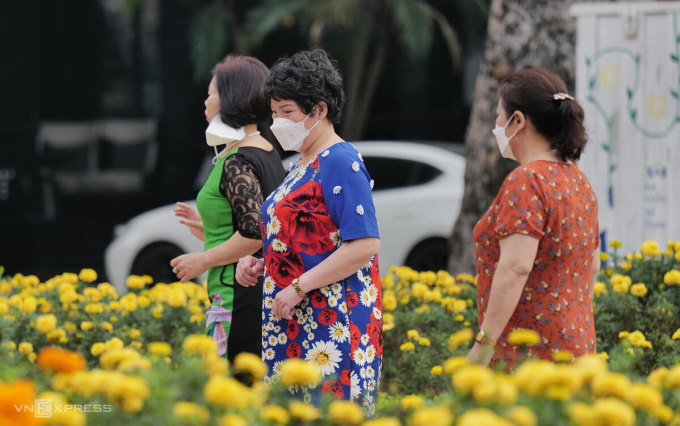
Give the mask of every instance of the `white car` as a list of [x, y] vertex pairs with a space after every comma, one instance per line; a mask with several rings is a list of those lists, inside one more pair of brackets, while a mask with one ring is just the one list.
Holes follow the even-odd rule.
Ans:
[[[390, 265], [406, 265], [418, 270], [445, 270], [449, 254], [447, 242], [460, 209], [463, 195], [465, 162], [458, 144], [438, 144], [423, 142], [366, 141], [352, 143], [361, 153], [368, 171], [375, 182], [373, 193], [381, 240], [379, 262], [385, 273]], [[125, 280], [129, 274], [150, 275], [158, 282], [171, 282], [177, 280], [169, 265], [171, 259], [183, 253], [203, 251], [203, 242], [192, 236], [187, 227], [179, 223], [173, 213], [174, 203], [145, 212], [115, 228], [114, 239], [106, 249], [105, 264], [107, 277], [120, 293], [126, 290]], [[297, 154], [282, 160], [286, 170]], [[195, 201], [186, 202], [195, 207]], [[196, 280], [205, 280], [205, 274]]]

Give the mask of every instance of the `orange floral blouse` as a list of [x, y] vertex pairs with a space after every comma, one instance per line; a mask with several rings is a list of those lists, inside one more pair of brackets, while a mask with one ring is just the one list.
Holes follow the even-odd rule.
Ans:
[[495, 269], [500, 256], [499, 240], [517, 232], [538, 239], [539, 243], [533, 269], [529, 275], [519, 302], [498, 342], [493, 363], [503, 360], [510, 366], [526, 355], [520, 347], [507, 343], [508, 332], [516, 328], [532, 329], [541, 335], [541, 343], [526, 350], [532, 356], [549, 360], [555, 350], [566, 350], [577, 356], [596, 351], [596, 339], [592, 309], [591, 266], [594, 252], [599, 246], [599, 238], [597, 200], [589, 181], [575, 164], [540, 160], [517, 167], [506, 178], [492, 205], [474, 228], [475, 259], [478, 276], [477, 293], [479, 320], [481, 325], [487, 307]]

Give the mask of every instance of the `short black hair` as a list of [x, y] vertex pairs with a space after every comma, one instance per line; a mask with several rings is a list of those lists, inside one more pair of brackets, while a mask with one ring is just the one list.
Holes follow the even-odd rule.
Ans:
[[264, 96], [263, 87], [270, 70], [260, 61], [253, 57], [230, 54], [213, 68], [220, 104], [220, 115], [223, 122], [228, 125], [237, 128], [250, 124], [259, 123], [267, 121], [271, 114], [271, 110], [268, 99]]
[[336, 124], [340, 122], [345, 99], [342, 79], [335, 60], [331, 59], [323, 49], [317, 48], [307, 51], [300, 51], [289, 57], [280, 58], [272, 67], [264, 88], [264, 94], [269, 99], [281, 100], [288, 99], [294, 100], [305, 114], [312, 114], [316, 106], [322, 101], [326, 103], [328, 108], [327, 117], [331, 122]]

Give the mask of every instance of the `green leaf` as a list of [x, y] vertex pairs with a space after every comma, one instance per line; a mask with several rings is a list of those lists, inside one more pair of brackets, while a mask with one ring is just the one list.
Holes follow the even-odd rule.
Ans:
[[393, 10], [395, 22], [399, 29], [399, 36], [401, 41], [407, 49], [409, 55], [413, 58], [423, 58], [431, 46], [432, 40], [432, 26], [433, 22], [432, 17], [428, 15], [421, 2], [416, 0], [393, 0]]
[[677, 54], [671, 54], [670, 57], [673, 62], [678, 62], [679, 60], [679, 58]]
[[312, 0], [265, 0], [261, 5], [249, 11], [246, 21], [246, 29], [245, 33], [247, 36], [246, 42], [250, 49], [259, 46], [270, 33], [279, 27], [286, 26], [295, 25], [295, 15], [302, 11], [316, 1]]
[[228, 27], [226, 18], [223, 12], [212, 4], [208, 4], [200, 9], [192, 18], [189, 27], [189, 42], [190, 54], [194, 67], [194, 79], [196, 82], [209, 81], [212, 68], [224, 57], [227, 52], [228, 46]]

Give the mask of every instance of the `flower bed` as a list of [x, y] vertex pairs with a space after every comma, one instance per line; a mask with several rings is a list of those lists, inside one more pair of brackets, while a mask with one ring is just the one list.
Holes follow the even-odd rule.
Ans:
[[[282, 366], [281, 380], [268, 388], [261, 384], [265, 366], [258, 357], [243, 355], [232, 366], [216, 354], [212, 339], [203, 336], [204, 312], [208, 302], [204, 287], [191, 283], [154, 284], [150, 277], [129, 277], [129, 293], [119, 296], [110, 284], [97, 282], [96, 272], [84, 268], [78, 275], [68, 272], [41, 283], [35, 276], [0, 276], [0, 424], [129, 425], [361, 424], [374, 425], [469, 425], [602, 424], [631, 425], [680, 424], [680, 287], [680, 242], [669, 242], [664, 251], [654, 242], [645, 243], [640, 252], [622, 256], [617, 253], [618, 243], [613, 241], [611, 254], [601, 256], [603, 267], [595, 288], [595, 313], [599, 354], [572, 360], [569, 353], [556, 353], [554, 362], [528, 360], [510, 374], [467, 363], [465, 357], [477, 326], [474, 277], [466, 274], [453, 277], [445, 272], [418, 272], [402, 267], [392, 267], [383, 278], [384, 348], [382, 383], [376, 419], [366, 420], [358, 404], [326, 398], [316, 406], [290, 398], [285, 388], [319, 383], [316, 368], [305, 362], [287, 362]], [[529, 346], [538, 338], [534, 331], [518, 330], [512, 338]]]

